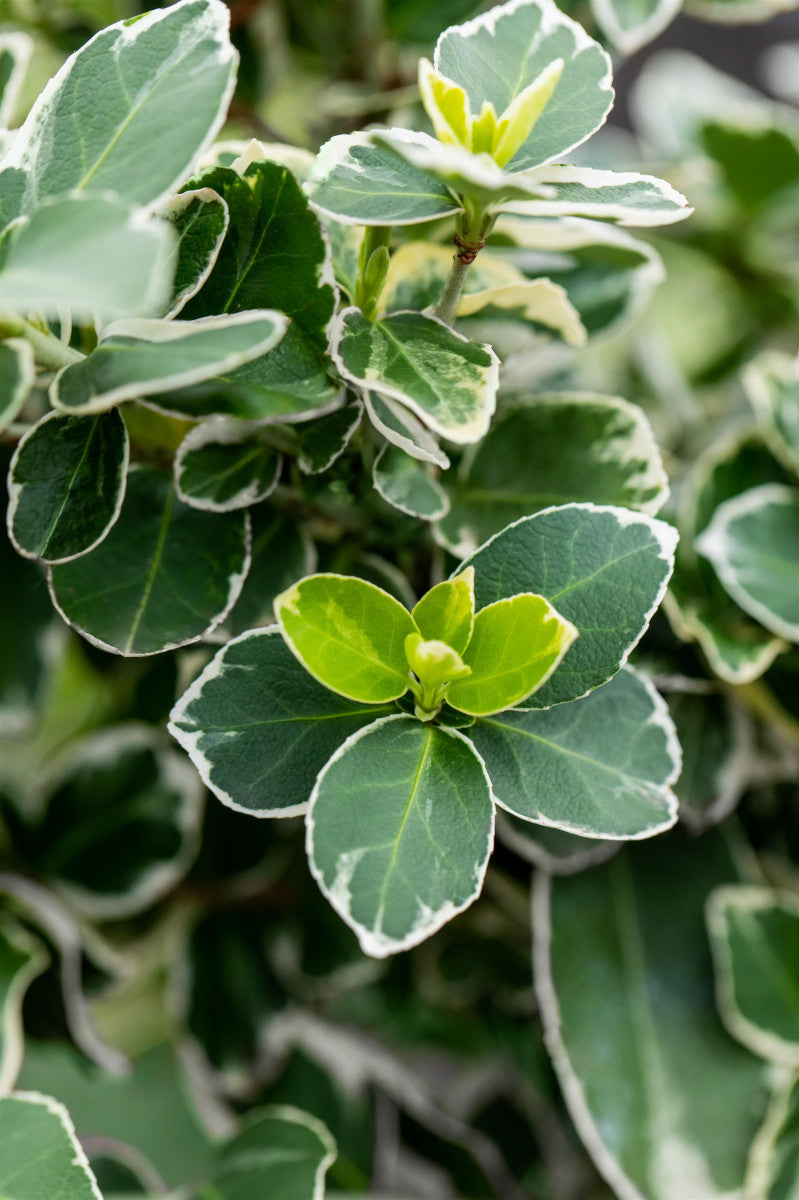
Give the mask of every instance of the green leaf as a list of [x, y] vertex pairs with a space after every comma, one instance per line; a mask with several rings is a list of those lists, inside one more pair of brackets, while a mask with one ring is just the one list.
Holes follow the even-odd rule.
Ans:
[[539, 708], [579, 698], [613, 677], [640, 638], [662, 598], [672, 567], [677, 532], [663, 522], [628, 510], [590, 504], [572, 504], [546, 510], [515, 522], [476, 551], [462, 566], [474, 566], [477, 609], [510, 595], [528, 592], [545, 596], [580, 635], [556, 673], [532, 699], [530, 707]]
[[307, 847], [313, 874], [330, 903], [356, 933], [365, 954], [383, 958], [420, 943], [469, 905], [480, 892], [493, 841], [493, 804], [486, 770], [467, 740], [456, 731], [427, 725], [403, 714], [381, 719], [350, 737], [334, 755], [320, 775], [313, 792], [307, 819]]
[[[291, 1106], [275, 1105], [252, 1110], [243, 1120], [238, 1132], [219, 1152], [212, 1185], [213, 1195], [221, 1200], [239, 1200], [246, 1196], [267, 1196], [276, 1200], [321, 1200], [324, 1190], [324, 1176], [336, 1157], [336, 1145], [325, 1125], [316, 1118]], [[205, 1189], [201, 1189], [195, 1200], [203, 1200]]]
[[496, 404], [499, 362], [490, 346], [470, 343], [433, 316], [411, 312], [391, 314], [378, 322], [368, 322], [357, 308], [347, 308], [337, 316], [331, 332], [331, 354], [339, 370], [350, 382], [405, 405], [436, 433], [458, 443], [478, 441], [486, 432]]
[[217, 414], [245, 420], [279, 422], [305, 421], [340, 407], [343, 399], [340, 386], [331, 383], [327, 375], [329, 361], [303, 334], [295, 325], [290, 324], [285, 334], [269, 352], [225, 373], [215, 374], [192, 386], [182, 386], [181, 390], [151, 396], [148, 403], [160, 411], [173, 415], [195, 418]]
[[225, 623], [225, 630], [235, 634], [243, 633], [257, 625], [274, 622], [273, 600], [296, 580], [313, 572], [318, 564], [314, 545], [306, 532], [293, 516], [264, 504], [252, 509], [250, 515], [252, 526], [252, 562], [240, 595], [231, 614]]
[[546, 188], [539, 183], [536, 173], [522, 174], [503, 169], [487, 154], [476, 154], [459, 146], [443, 144], [425, 133], [396, 128], [385, 130], [374, 130], [368, 135], [373, 144], [389, 151], [417, 170], [435, 178], [457, 195], [483, 207], [514, 201], [526, 201], [531, 198], [546, 195]]
[[700, 682], [698, 690], [672, 691], [667, 696], [668, 706], [683, 753], [683, 768], [674, 790], [680, 802], [680, 818], [692, 832], [698, 833], [720, 822], [734, 810], [744, 791], [750, 776], [754, 753], [752, 724], [745, 711], [730, 696], [706, 692]]
[[218, 167], [205, 171], [193, 180], [191, 186], [209, 187], [219, 193], [230, 209], [230, 226], [208, 279], [184, 310], [186, 316], [195, 317], [259, 308], [272, 308], [286, 313], [305, 335], [323, 351], [326, 346], [326, 331], [335, 306], [336, 296], [329, 251], [321, 229], [297, 181], [287, 168], [271, 161], [256, 161], [247, 167], [242, 178], [233, 169]]
[[467, 733], [486, 763], [497, 803], [517, 817], [586, 837], [618, 840], [647, 838], [673, 826], [677, 816], [677, 801], [672, 788], [681, 766], [680, 747], [665, 704], [645, 677], [626, 666], [608, 684], [573, 704], [536, 712], [506, 712], [477, 722]]
[[49, 568], [52, 599], [63, 618], [92, 643], [112, 652], [132, 657], [157, 653], [199, 640], [223, 621], [237, 599], [249, 565], [248, 526], [245, 512], [218, 514], [199, 512], [181, 503], [176, 497], [169, 476], [154, 468], [139, 468], [129, 475], [125, 500], [119, 519], [101, 545], [79, 559]]
[[670, 224], [687, 218], [693, 211], [685, 197], [660, 178], [631, 172], [618, 172], [577, 166], [557, 165], [539, 169], [535, 173], [535, 180], [549, 189], [550, 195], [543, 199], [514, 201], [502, 206], [505, 211], [533, 217], [581, 216], [615, 221], [623, 225], [644, 227]]
[[458, 212], [461, 205], [443, 183], [427, 173], [416, 168], [388, 148], [375, 144], [368, 132], [348, 135], [337, 135], [322, 146], [305, 186], [312, 206], [324, 214], [346, 224], [385, 225], [404, 225], [421, 223]]
[[423, 638], [443, 641], [462, 656], [470, 641], [474, 624], [474, 569], [466, 568], [462, 573], [437, 585], [427, 592], [412, 610], [412, 617]]
[[315, 420], [308, 422], [299, 432], [300, 446], [297, 461], [301, 471], [308, 474], [319, 474], [328, 470], [343, 454], [360, 424], [363, 414], [363, 406], [360, 401], [356, 401]]
[[600, 46], [586, 35], [582, 27], [561, 13], [550, 0], [512, 0], [468, 22], [448, 28], [438, 39], [434, 59], [435, 70], [466, 89], [473, 113], [480, 113], [487, 100], [499, 116], [528, 88], [555, 59], [564, 59], [564, 69], [549, 101], [525, 141], [508, 164], [511, 171], [521, 171], [561, 157], [588, 138], [602, 125], [613, 101], [610, 60]]
[[697, 550], [711, 561], [724, 588], [742, 609], [773, 633], [792, 641], [799, 641], [799, 491], [777, 484], [767, 484], [750, 490], [720, 505], [707, 528], [696, 542]]
[[601, 29], [624, 56], [629, 55], [651, 41], [667, 27], [678, 13], [681, 6], [681, 0], [645, 0], [643, 4], [637, 0], [591, 0], [592, 12]]
[[452, 509], [437, 525], [438, 538], [455, 553], [466, 554], [513, 521], [551, 505], [587, 500], [637, 509], [654, 515], [668, 498], [668, 483], [654, 436], [642, 409], [617, 398], [563, 393], [536, 397], [535, 401], [511, 409], [495, 423], [461, 471], [450, 493]]
[[142, 912], [169, 892], [186, 872], [199, 848], [204, 793], [196, 774], [181, 755], [163, 749], [158, 733], [144, 726], [131, 725], [105, 729], [74, 746], [49, 784], [35, 820], [26, 822], [30, 853], [36, 866], [79, 911], [95, 919], [116, 920]]
[[142, 319], [119, 322], [107, 326], [97, 347], [86, 359], [62, 369], [52, 382], [50, 393], [54, 405], [67, 411], [85, 414], [103, 411], [123, 401], [157, 394], [167, 388], [181, 388], [232, 369], [265, 353], [279, 341], [286, 329], [286, 319], [282, 314], [267, 310], [256, 310], [238, 314], [204, 318], [195, 321]]
[[750, 215], [759, 209], [776, 194], [799, 183], [799, 139], [795, 128], [779, 128], [766, 117], [759, 128], [745, 128], [740, 121], [728, 123], [724, 122], [724, 114], [720, 110], [715, 119], [703, 121], [698, 131], [701, 146], [713, 162], [720, 170], [724, 183], [740, 206]]
[[168, 221], [175, 231], [177, 240], [172, 253], [173, 271], [171, 296], [165, 316], [175, 317], [204, 284], [215, 264], [229, 225], [229, 210], [223, 198], [210, 188], [201, 188], [196, 190], [185, 191], [168, 199], [160, 210], [160, 215]]
[[745, 1194], [748, 1200], [790, 1200], [796, 1192], [799, 1179], [799, 1080], [790, 1075], [786, 1080], [782, 1080], [776, 1089], [762, 1127], [752, 1145], [746, 1178]]
[[623, 324], [646, 308], [653, 293], [664, 277], [663, 265], [657, 252], [647, 243], [635, 238], [619, 226], [573, 217], [561, 217], [556, 222], [550, 219], [516, 218], [504, 213], [501, 227], [503, 235], [512, 238], [519, 251], [509, 257], [525, 274], [537, 278], [543, 268], [552, 281], [562, 286], [589, 334], [597, 334]]
[[0, 1092], [5, 1093], [13, 1088], [23, 1060], [24, 1038], [22, 1019], [22, 1006], [27, 989], [31, 982], [44, 971], [49, 962], [49, 955], [42, 942], [35, 938], [22, 925], [4, 916], [0, 921]]
[[332, 754], [348, 736], [389, 709], [353, 704], [317, 683], [295, 659], [274, 627], [242, 634], [222, 649], [178, 702], [171, 713], [169, 731], [186, 750], [207, 786], [230, 808], [257, 816], [290, 816], [305, 811], [316, 777]]
[[404, 649], [405, 637], [417, 631], [410, 613], [396, 600], [381, 588], [357, 578], [327, 573], [311, 576], [298, 582], [275, 600], [275, 615], [287, 645], [313, 677], [342, 696], [366, 703], [383, 703], [401, 696], [409, 687], [409, 671]]
[[437, 520], [445, 515], [449, 507], [449, 500], [444, 490], [432, 474], [430, 468], [397, 447], [387, 444], [381, 448], [373, 463], [373, 484], [381, 498], [393, 507], [410, 516], [429, 521]]
[[[7, 164], [29, 171], [27, 208], [74, 190], [111, 190], [127, 197], [132, 203], [150, 204], [173, 191], [205, 148], [210, 145], [223, 122], [235, 82], [236, 55], [228, 37], [229, 13], [218, 0], [183, 0], [167, 9], [157, 9], [132, 21], [122, 21], [98, 33], [64, 64], [34, 104], [8, 155]], [[75, 137], [75, 113], [90, 113], [80, 124], [80, 137]]]
[[774, 352], [766, 352], [754, 361], [744, 373], [744, 384], [758, 419], [763, 435], [776, 457], [794, 474], [799, 474], [799, 377], [796, 360]]
[[445, 469], [449, 467], [450, 461], [430, 432], [404, 405], [374, 393], [364, 393], [364, 402], [367, 415], [373, 426], [392, 444], [397, 446], [411, 456], [421, 461], [433, 463]]
[[577, 635], [576, 629], [567, 621], [541, 595], [521, 594], [499, 600], [477, 612], [470, 641], [463, 654], [464, 663], [471, 668], [471, 676], [453, 684], [447, 692], [447, 701], [452, 707], [471, 715], [486, 716], [511, 707], [537, 691], [556, 669]]
[[5, 233], [0, 278], [4, 307], [22, 312], [39, 311], [56, 318], [69, 311], [75, 318], [111, 320], [134, 313], [149, 313], [161, 309], [169, 296], [169, 275], [170, 231], [164, 223], [132, 206], [127, 200], [110, 195], [74, 195], [44, 203], [29, 217], [22, 217]]
[[26, 33], [13, 31], [4, 31], [0, 36], [0, 128], [7, 127], [12, 121], [23, 81], [34, 47], [33, 39]]
[[730, 886], [717, 889], [708, 899], [707, 920], [716, 974], [716, 991], [720, 1015], [729, 1033], [756, 1055], [794, 1070], [799, 1067], [799, 903], [793, 895], [762, 887]]
[[606, 865], [561, 880], [538, 876], [534, 896], [535, 978], [546, 1041], [574, 1124], [595, 1165], [616, 1196], [652, 1200], [726, 1200], [741, 1193], [748, 1147], [755, 1132], [765, 1083], [762, 1065], [727, 1036], [716, 1014], [703, 908], [709, 889], [736, 877], [731, 855], [718, 834], [690, 840], [674, 834], [624, 849]]
[[18, 445], [10, 465], [8, 524], [9, 534], [17, 550], [27, 557], [49, 562], [64, 562], [90, 551], [101, 542], [119, 516], [124, 497], [129, 455], [128, 434], [119, 412], [112, 411], [93, 417], [71, 417], [52, 412], [30, 429]]
[[20, 1092], [13, 1095], [0, 1096], [0, 1124], [3, 1130], [4, 1149], [0, 1169], [0, 1194], [4, 1200], [41, 1200], [46, 1196], [58, 1196], [60, 1200], [103, 1200], [66, 1109], [54, 1099], [34, 1093]]
[[0, 342], [0, 432], [4, 431], [15, 419], [25, 402], [35, 380], [35, 364], [33, 350], [29, 342], [21, 338], [9, 338]]
[[[81, 1137], [97, 1136], [133, 1146], [148, 1159], [170, 1187], [177, 1188], [188, 1179], [202, 1177], [209, 1170], [212, 1154], [209, 1134], [199, 1116], [185, 1069], [173, 1047], [167, 1043], [147, 1048], [133, 1059], [129, 1073], [116, 1076], [91, 1064], [66, 1041], [33, 1041], [28, 1039], [20, 1086], [28, 1090], [45, 1090], [63, 1097]], [[148, 1030], [145, 1036], [157, 1036], [157, 1031]], [[139, 975], [135, 982], [139, 987], [144, 982]], [[127, 996], [140, 1004], [139, 996]], [[41, 1191], [34, 1200], [43, 1200]]]
[[193, 428], [181, 444], [174, 459], [175, 488], [180, 499], [195, 508], [211, 512], [226, 512], [256, 504], [268, 497], [278, 483], [283, 458], [274, 448], [258, 439], [257, 430], [248, 424], [220, 418], [213, 418]]
[[19, 168], [3, 167], [0, 171], [0, 231], [5, 231], [9, 225], [23, 215], [24, 198], [27, 185], [27, 174]]

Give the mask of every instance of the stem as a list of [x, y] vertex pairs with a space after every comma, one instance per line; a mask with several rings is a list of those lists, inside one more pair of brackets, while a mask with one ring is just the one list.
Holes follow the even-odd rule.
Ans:
[[19, 316], [0, 314], [0, 337], [23, 337], [30, 343], [34, 350], [36, 361], [40, 366], [50, 370], [57, 370], [83, 360], [85, 356], [80, 352], [63, 343], [50, 332], [43, 331]]
[[461, 223], [461, 234], [454, 239], [458, 249], [454, 257], [451, 269], [440, 298], [433, 311], [435, 316], [448, 325], [453, 326], [457, 312], [457, 308], [469, 269], [483, 245], [486, 237], [494, 225], [496, 217], [478, 208], [472, 208], [467, 205], [464, 210]]

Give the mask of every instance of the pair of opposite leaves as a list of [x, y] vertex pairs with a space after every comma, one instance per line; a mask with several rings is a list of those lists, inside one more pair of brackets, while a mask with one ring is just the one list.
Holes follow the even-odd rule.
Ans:
[[328, 573], [308, 576], [276, 598], [274, 609], [285, 642], [306, 669], [322, 684], [350, 700], [378, 704], [398, 699], [409, 689], [415, 695], [417, 716], [424, 721], [434, 718], [444, 702], [468, 716], [486, 716], [508, 709], [530, 696], [549, 678], [576, 637], [578, 631], [542, 596], [526, 592], [496, 601], [475, 614], [474, 569], [469, 566], [458, 575], [433, 587], [410, 612], [399, 601], [378, 587], [357, 578]]

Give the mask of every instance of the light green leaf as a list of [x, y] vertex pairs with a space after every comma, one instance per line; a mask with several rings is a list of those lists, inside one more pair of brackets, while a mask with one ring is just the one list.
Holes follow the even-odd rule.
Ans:
[[25, 402], [35, 379], [35, 362], [32, 346], [27, 340], [20, 338], [9, 338], [0, 342], [0, 432], [6, 429], [15, 419]]
[[226, 644], [171, 710], [169, 730], [189, 755], [207, 786], [227, 807], [256, 816], [292, 816], [305, 811], [316, 777], [337, 747], [353, 733], [390, 709], [352, 703], [317, 683], [290, 652], [276, 628], [249, 631]]
[[308, 474], [319, 474], [328, 470], [343, 454], [360, 424], [363, 414], [363, 405], [359, 400], [340, 408], [327, 415], [306, 423], [299, 433], [300, 445], [297, 460], [300, 470]]
[[459, 654], [463, 654], [471, 638], [474, 624], [474, 569], [466, 568], [462, 573], [437, 585], [427, 592], [412, 610], [412, 617], [424, 639], [438, 639], [449, 645]]
[[4, 308], [25, 312], [35, 310], [57, 318], [67, 311], [77, 318], [110, 320], [134, 313], [149, 313], [161, 309], [169, 296], [169, 274], [170, 232], [166, 224], [130, 205], [128, 200], [109, 195], [71, 195], [41, 205], [30, 217], [21, 217], [6, 234], [0, 279]]
[[460, 203], [441, 181], [411, 165], [387, 147], [376, 145], [368, 132], [349, 135], [337, 135], [322, 146], [305, 187], [312, 206], [324, 214], [346, 224], [385, 225], [417, 224], [459, 212]]
[[625, 848], [606, 865], [558, 880], [539, 875], [534, 895], [535, 979], [545, 1037], [575, 1127], [599, 1171], [615, 1195], [630, 1200], [727, 1200], [740, 1195], [749, 1145], [756, 1129], [765, 1085], [763, 1066], [726, 1035], [715, 1010], [709, 950], [702, 913], [709, 889], [736, 877], [731, 855], [718, 834], [690, 840], [675, 834]]
[[249, 529], [245, 512], [219, 514], [198, 512], [177, 500], [169, 476], [154, 468], [141, 468], [130, 473], [122, 513], [106, 539], [90, 553], [49, 569], [51, 596], [62, 617], [93, 644], [125, 656], [149, 655], [197, 641], [223, 622], [238, 596], [249, 565]]
[[60, 1200], [103, 1200], [66, 1109], [54, 1099], [34, 1093], [20, 1092], [13, 1095], [0, 1096], [0, 1124], [2, 1128], [4, 1149], [0, 1165], [0, 1194], [4, 1200], [42, 1200], [46, 1196], [58, 1196]]
[[780, 893], [768, 888], [741, 886], [720, 887], [708, 898], [707, 919], [716, 975], [716, 991], [720, 1015], [729, 1033], [756, 1055], [794, 1070], [799, 1069], [799, 901], [789, 893]]
[[247, 423], [232, 421], [225, 418], [212, 418], [191, 430], [180, 446], [174, 460], [175, 487], [179, 498], [193, 507], [210, 512], [227, 512], [259, 503], [274, 490], [280, 475], [282, 457], [274, 448], [258, 439], [258, 430]]
[[486, 770], [467, 740], [456, 731], [424, 724], [411, 717], [400, 715], [380, 719], [349, 738], [322, 771], [313, 792], [307, 819], [307, 847], [313, 875], [338, 914], [355, 930], [365, 954], [383, 958], [420, 943], [469, 905], [480, 892], [493, 841], [493, 804]]
[[493, 426], [462, 469], [450, 491], [451, 510], [437, 525], [438, 538], [455, 553], [466, 554], [511, 522], [550, 505], [585, 500], [623, 506], [655, 514], [668, 497], [668, 482], [654, 436], [644, 411], [624, 400], [608, 397], [564, 393], [536, 397], [535, 401], [510, 409]]
[[3, 166], [0, 170], [0, 231], [5, 231], [9, 225], [23, 215], [24, 200], [27, 183], [27, 175], [22, 169]]
[[578, 629], [579, 637], [552, 678], [531, 698], [530, 707], [539, 708], [579, 698], [613, 677], [640, 638], [662, 598], [673, 564], [676, 531], [661, 521], [624, 509], [588, 504], [570, 504], [521, 519], [491, 539], [462, 565], [475, 567], [475, 590], [478, 609], [510, 595], [528, 592], [544, 596]]
[[758, 419], [763, 435], [773, 452], [789, 470], [799, 475], [799, 377], [796, 360], [775, 352], [766, 352], [754, 361], [746, 370], [743, 378], [745, 387]]
[[668, 26], [680, 10], [682, 0], [635, 0], [591, 0], [591, 8], [594, 16], [601, 29], [623, 55], [630, 55], [651, 41]]
[[320, 682], [342, 696], [366, 703], [383, 703], [401, 696], [409, 687], [409, 672], [404, 649], [405, 637], [417, 631], [410, 613], [396, 600], [381, 588], [356, 578], [328, 573], [311, 576], [300, 581], [277, 598], [274, 603], [276, 617], [288, 646], [307, 670]]
[[[45, 200], [75, 190], [113, 190], [138, 204], [151, 204], [174, 190], [221, 127], [234, 86], [237, 56], [228, 37], [229, 12], [219, 0], [181, 0], [176, 4], [103, 29], [70, 58], [48, 84], [33, 107], [13, 145], [6, 164], [29, 171], [28, 210]], [[81, 120], [80, 137], [75, 136], [75, 112], [90, 113], [91, 119]]]
[[217, 167], [203, 172], [192, 181], [190, 187], [213, 188], [228, 205], [230, 216], [229, 229], [207, 281], [186, 306], [183, 315], [192, 318], [251, 309], [275, 309], [287, 314], [307, 338], [322, 352], [327, 346], [327, 328], [335, 307], [336, 293], [328, 245], [318, 222], [293, 174], [285, 167], [271, 161], [256, 161], [247, 166], [242, 177], [230, 168]]
[[330, 361], [292, 322], [284, 335], [269, 352], [225, 373], [214, 374], [202, 382], [170, 392], [154, 394], [148, 401], [149, 405], [171, 415], [195, 418], [217, 414], [245, 420], [277, 422], [303, 422], [341, 407], [343, 399], [341, 386], [331, 383], [327, 373]]
[[515, 816], [584, 837], [618, 840], [646, 838], [662, 832], [677, 821], [677, 801], [672, 788], [681, 766], [680, 747], [665, 704], [645, 677], [625, 666], [610, 683], [573, 704], [537, 712], [507, 712], [479, 721], [467, 732], [487, 766], [497, 802]]
[[553, 94], [521, 148], [515, 154], [508, 165], [511, 171], [521, 171], [561, 157], [584, 141], [602, 125], [613, 101], [610, 60], [601, 47], [586, 34], [582, 27], [561, 13], [551, 0], [512, 0], [472, 20], [447, 29], [438, 40], [434, 58], [435, 69], [467, 90], [472, 111], [479, 114], [487, 100], [501, 116], [556, 58], [564, 59], [564, 68]]
[[564, 288], [546, 278], [527, 280], [520, 281], [471, 292], [461, 297], [457, 311], [458, 317], [467, 317], [493, 310], [514, 316], [519, 320], [543, 326], [559, 335], [564, 341], [573, 346], [583, 346], [587, 339], [587, 334], [577, 311], [570, 301]]
[[9, 126], [12, 122], [21, 87], [34, 46], [33, 40], [27, 33], [14, 31], [4, 31], [0, 36], [0, 129]]
[[549, 190], [540, 184], [536, 173], [522, 174], [503, 169], [487, 154], [476, 154], [459, 146], [444, 144], [424, 133], [401, 129], [373, 130], [368, 136], [373, 144], [392, 153], [417, 170], [442, 182], [450, 191], [483, 207], [513, 201], [525, 202], [532, 197], [546, 196]]
[[477, 612], [470, 641], [463, 654], [464, 663], [471, 668], [471, 676], [453, 684], [448, 690], [447, 701], [452, 707], [471, 715], [486, 716], [511, 707], [537, 691], [556, 669], [577, 635], [577, 630], [567, 621], [541, 595], [521, 594], [499, 600]]
[[27, 557], [47, 562], [64, 562], [90, 551], [102, 541], [119, 515], [123, 503], [129, 456], [129, 445], [127, 431], [119, 413], [113, 411], [94, 417], [71, 417], [52, 412], [30, 429], [20, 442], [12, 459], [8, 477], [9, 503], [7, 520], [10, 537], [18, 551]]
[[799, 1185], [799, 1079], [790, 1075], [777, 1086], [762, 1127], [752, 1145], [746, 1178], [745, 1200], [792, 1200]]
[[105, 729], [74, 746], [55, 774], [47, 779], [47, 791], [35, 820], [26, 823], [31, 856], [38, 870], [81, 912], [98, 920], [120, 919], [144, 911], [170, 891], [183, 876], [199, 848], [204, 795], [197, 775], [182, 756], [163, 748], [159, 735], [142, 725], [128, 725]]
[[84, 360], [62, 369], [53, 380], [50, 391], [52, 402], [58, 408], [82, 415], [104, 411], [123, 401], [157, 394], [165, 389], [187, 387], [263, 355], [279, 341], [287, 327], [286, 318], [279, 312], [255, 310], [237, 314], [205, 318], [194, 321], [130, 320], [108, 325], [96, 349]]
[[720, 505], [707, 528], [696, 541], [697, 550], [711, 561], [724, 588], [742, 609], [775, 634], [791, 641], [799, 641], [799, 491], [777, 484], [767, 484], [750, 490]]
[[449, 509], [449, 500], [444, 490], [432, 474], [430, 468], [397, 447], [387, 444], [381, 448], [373, 464], [373, 484], [379, 495], [389, 504], [407, 515], [429, 521], [443, 517]]
[[165, 316], [175, 317], [203, 285], [215, 264], [229, 225], [229, 212], [225, 200], [210, 188], [201, 188], [196, 190], [185, 191], [168, 199], [159, 212], [173, 227], [177, 238], [172, 255], [173, 272], [171, 297]]
[[0, 922], [0, 1094], [13, 1088], [23, 1060], [24, 1038], [22, 1019], [22, 1004], [29, 984], [44, 971], [49, 962], [49, 955], [42, 942], [35, 938], [22, 925], [4, 916]]
[[550, 189], [550, 198], [525, 201], [513, 201], [502, 207], [506, 211], [531, 217], [553, 217], [572, 215], [615, 221], [623, 225], [644, 227], [670, 224], [687, 218], [693, 211], [684, 197], [664, 181], [653, 176], [564, 165], [543, 167], [534, 173], [536, 181]]
[[338, 315], [331, 330], [331, 355], [342, 374], [353, 383], [407, 406], [436, 433], [460, 444], [477, 441], [485, 434], [495, 407], [498, 382], [499, 361], [490, 346], [470, 343], [433, 316], [414, 312], [394, 313], [377, 322], [368, 322], [357, 308], [347, 308]]
[[[324, 1190], [324, 1177], [337, 1155], [336, 1145], [325, 1125], [315, 1117], [290, 1106], [276, 1105], [250, 1111], [242, 1122], [239, 1131], [219, 1152], [211, 1188], [217, 1200], [239, 1200], [243, 1197], [267, 1196], [276, 1200], [321, 1200]], [[201, 1188], [195, 1200], [203, 1200], [207, 1190]]]
[[397, 446], [412, 457], [424, 462], [429, 462], [445, 469], [449, 467], [450, 461], [428, 429], [403, 405], [384, 396], [380, 396], [375, 393], [364, 393], [364, 402], [367, 415], [374, 427], [392, 444]]

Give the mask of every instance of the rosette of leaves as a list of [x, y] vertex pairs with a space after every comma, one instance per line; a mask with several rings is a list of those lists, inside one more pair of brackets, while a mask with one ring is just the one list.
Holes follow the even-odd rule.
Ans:
[[305, 815], [310, 868], [331, 904], [356, 932], [365, 952], [380, 958], [419, 943], [478, 896], [493, 843], [495, 802], [519, 818], [591, 838], [634, 839], [649, 837], [673, 825], [677, 808], [671, 786], [679, 770], [679, 746], [665, 705], [646, 679], [624, 664], [660, 599], [673, 563], [674, 531], [656, 519], [614, 507], [575, 504], [546, 510], [508, 526], [409, 610], [382, 589], [359, 579], [331, 574], [306, 576], [276, 599], [277, 628], [255, 629], [229, 642], [192, 685], [171, 713], [170, 730], [189, 753], [204, 780], [226, 805], [257, 816]]

